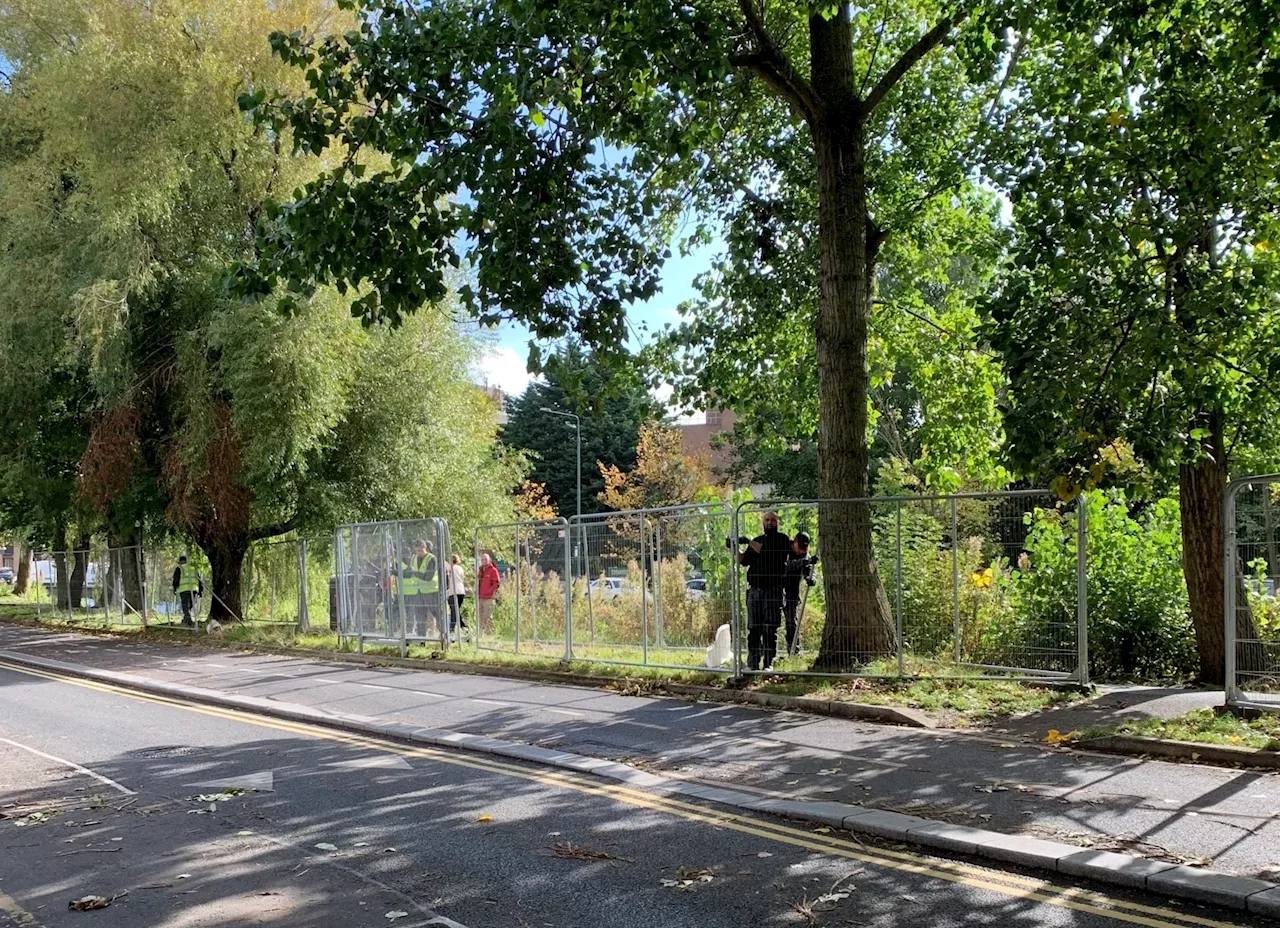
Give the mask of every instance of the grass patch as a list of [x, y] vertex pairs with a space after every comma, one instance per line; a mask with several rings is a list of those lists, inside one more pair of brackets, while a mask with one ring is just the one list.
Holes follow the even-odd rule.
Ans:
[[[749, 690], [819, 699], [911, 708], [939, 714], [949, 723], [958, 725], [1038, 711], [1086, 698], [1075, 691], [977, 677], [962, 668], [912, 662], [905, 670], [917, 677], [905, 679], [866, 679], [755, 677], [744, 687]], [[553, 644], [541, 645], [541, 653], [480, 650], [469, 644], [444, 653], [430, 644], [413, 644], [407, 648], [408, 657], [423, 660], [443, 659], [477, 667], [498, 667], [584, 675], [612, 680], [624, 692], [656, 691], [666, 682], [729, 688], [730, 677], [694, 666], [678, 669], [636, 665], [644, 658], [640, 649], [596, 645], [592, 654], [632, 665], [579, 659], [566, 664]], [[236, 646], [282, 651], [299, 650], [355, 653], [355, 641], [341, 642], [337, 634], [325, 628], [303, 631], [289, 624], [236, 623], [224, 626], [219, 636], [198, 635], [177, 625], [119, 626], [105, 628], [100, 620], [81, 621], [44, 615], [39, 624], [51, 628], [122, 635], [174, 644]], [[33, 621], [38, 619], [34, 606], [0, 602], [0, 620]], [[371, 656], [399, 657], [400, 651], [396, 645], [367, 644], [363, 652]], [[649, 660], [688, 661], [686, 652], [650, 650]], [[868, 673], [889, 675], [896, 671], [896, 663], [868, 666]]]
[[1190, 711], [1184, 715], [1169, 719], [1146, 719], [1126, 721], [1114, 726], [1100, 726], [1088, 729], [1084, 734], [1085, 739], [1119, 734], [1182, 741], [1280, 751], [1280, 714], [1268, 713], [1251, 720], [1245, 720], [1229, 713], [1218, 714], [1213, 709], [1205, 708]]

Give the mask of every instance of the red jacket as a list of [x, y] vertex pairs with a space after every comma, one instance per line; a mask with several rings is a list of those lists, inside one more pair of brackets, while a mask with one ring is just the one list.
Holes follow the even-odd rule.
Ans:
[[477, 594], [479, 599], [494, 599], [501, 582], [499, 573], [493, 562], [480, 567], [478, 573]]

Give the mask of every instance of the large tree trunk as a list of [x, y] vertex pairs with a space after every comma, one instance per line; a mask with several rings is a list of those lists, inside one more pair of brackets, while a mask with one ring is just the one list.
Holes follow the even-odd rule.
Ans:
[[243, 617], [242, 596], [243, 565], [249, 548], [249, 539], [245, 536], [230, 539], [220, 538], [208, 544], [201, 543], [201, 547], [208, 558], [211, 570], [210, 587], [205, 594], [209, 603], [208, 616], [221, 622], [238, 621]]
[[[867, 496], [869, 451], [867, 443], [868, 407], [867, 333], [872, 297], [872, 279], [878, 242], [869, 225], [865, 168], [865, 125], [854, 82], [850, 28], [843, 10], [829, 20], [818, 14], [809, 20], [813, 86], [823, 109], [811, 125], [818, 170], [821, 283], [816, 339], [819, 374], [819, 481], [822, 498], [830, 500], [862, 500]], [[894, 634], [889, 605], [878, 572], [872, 541], [872, 512], [868, 503], [825, 503], [819, 506], [819, 533], [827, 607], [826, 620], [815, 669], [834, 671], [847, 670], [894, 651]]]
[[[1222, 686], [1225, 676], [1225, 600], [1223, 504], [1228, 471], [1221, 433], [1221, 416], [1216, 416], [1212, 435], [1206, 438], [1205, 456], [1196, 462], [1181, 464], [1179, 476], [1183, 567], [1200, 661], [1199, 681]], [[1237, 669], [1255, 669], [1261, 668], [1263, 655], [1256, 643], [1258, 636], [1243, 584], [1237, 581], [1237, 635], [1243, 641], [1236, 649]]]
[[31, 553], [25, 542], [19, 541], [15, 546], [15, 576], [14, 595], [18, 597], [26, 596], [30, 585], [31, 563]]
[[87, 576], [90, 538], [86, 535], [81, 535], [76, 539], [75, 549], [72, 553], [73, 559], [73, 568], [69, 578], [69, 600], [72, 608], [81, 608], [84, 604], [84, 588]]

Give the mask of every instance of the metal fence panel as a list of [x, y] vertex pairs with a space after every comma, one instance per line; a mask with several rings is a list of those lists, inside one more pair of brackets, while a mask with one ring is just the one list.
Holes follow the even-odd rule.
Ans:
[[729, 504], [696, 504], [591, 515], [570, 520], [575, 552], [573, 592], [573, 657], [597, 662], [679, 668], [699, 667], [722, 672], [732, 672], [732, 583], [731, 554], [727, 542], [733, 515]]
[[738, 571], [738, 660], [743, 672], [885, 677], [908, 676], [993, 676], [1086, 681], [1082, 532], [1074, 505], [1062, 505], [1044, 490], [1000, 493], [814, 501], [752, 501], [735, 509], [735, 540], [759, 538], [766, 513], [777, 513], [782, 534], [808, 533], [815, 562], [803, 561], [793, 547], [789, 567], [779, 555]]
[[[558, 519], [479, 526], [474, 533], [471, 577], [477, 588], [475, 638], [477, 649], [566, 658], [570, 657], [571, 557], [569, 526], [565, 519]], [[497, 568], [501, 579], [497, 597], [491, 601], [479, 600], [477, 579], [482, 559], [487, 557]]]
[[1227, 488], [1224, 503], [1224, 621], [1226, 702], [1229, 706], [1280, 711], [1280, 563], [1280, 475], [1259, 475], [1233, 481]]

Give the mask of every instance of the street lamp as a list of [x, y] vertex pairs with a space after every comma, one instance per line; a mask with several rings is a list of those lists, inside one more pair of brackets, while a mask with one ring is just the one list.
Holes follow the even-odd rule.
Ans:
[[577, 500], [576, 513], [580, 518], [581, 514], [582, 475], [581, 468], [581, 428], [580, 419], [578, 415], [543, 406], [539, 410], [545, 413], [574, 420], [577, 440]]

